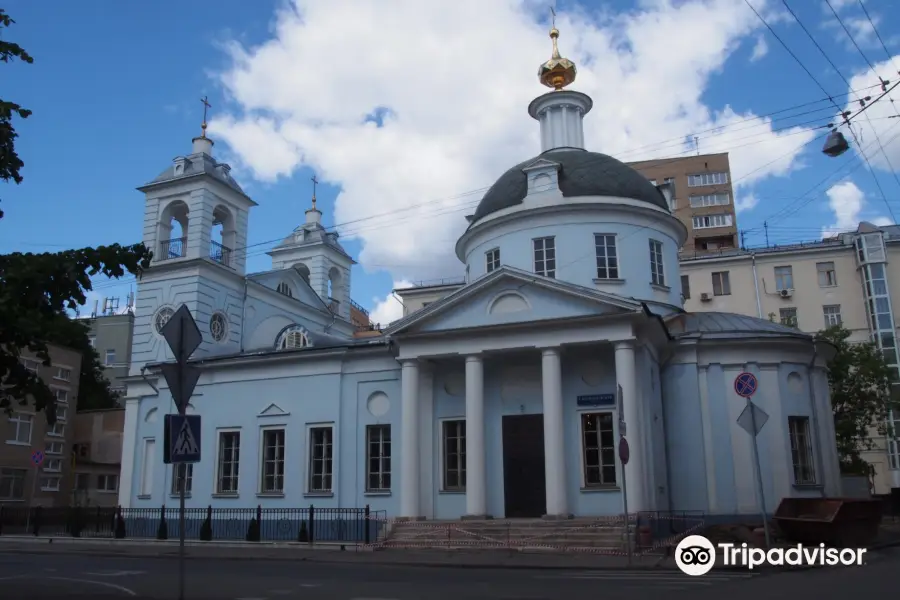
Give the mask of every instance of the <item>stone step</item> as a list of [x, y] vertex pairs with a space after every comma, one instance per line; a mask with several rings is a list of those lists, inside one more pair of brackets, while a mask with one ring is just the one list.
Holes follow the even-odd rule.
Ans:
[[550, 537], [565, 539], [622, 539], [626, 536], [624, 531], [606, 531], [602, 532], [590, 531], [579, 532], [575, 531], [563, 533], [558, 531], [536, 532], [532, 531], [488, 532], [481, 531], [439, 530], [429, 530], [411, 531], [407, 530], [393, 532], [390, 538], [423, 538], [440, 539], [465, 538], [518, 539], [539, 539]]

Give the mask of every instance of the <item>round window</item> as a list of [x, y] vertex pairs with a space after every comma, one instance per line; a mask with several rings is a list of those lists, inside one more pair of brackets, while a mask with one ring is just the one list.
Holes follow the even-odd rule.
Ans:
[[217, 342], [221, 342], [226, 338], [228, 325], [226, 316], [218, 311], [211, 316], [209, 327], [212, 338]]
[[164, 307], [159, 309], [155, 316], [154, 323], [155, 329], [157, 333], [162, 334], [162, 330], [174, 314], [174, 310], [169, 307]]

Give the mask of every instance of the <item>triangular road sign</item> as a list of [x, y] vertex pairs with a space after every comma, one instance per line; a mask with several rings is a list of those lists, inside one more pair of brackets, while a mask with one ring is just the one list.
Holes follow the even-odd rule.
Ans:
[[198, 454], [200, 450], [199, 446], [193, 434], [189, 421], [186, 419], [182, 422], [182, 426], [173, 443], [171, 452], [173, 457]]
[[185, 414], [190, 399], [198, 382], [201, 373], [200, 369], [188, 364], [181, 365], [174, 363], [164, 363], [159, 366], [168, 385], [174, 402], [180, 414]]

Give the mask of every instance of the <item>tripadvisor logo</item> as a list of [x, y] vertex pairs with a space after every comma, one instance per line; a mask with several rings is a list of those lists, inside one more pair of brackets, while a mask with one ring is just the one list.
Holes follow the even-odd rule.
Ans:
[[864, 564], [863, 557], [867, 550], [862, 548], [828, 548], [823, 544], [816, 546], [804, 546], [800, 544], [786, 548], [775, 548], [767, 551], [760, 548], [751, 548], [745, 543], [738, 545], [730, 543], [722, 543], [715, 545], [704, 536], [692, 535], [681, 540], [676, 548], [675, 557], [676, 566], [684, 573], [691, 576], [699, 576], [707, 574], [715, 565], [718, 557], [724, 567], [742, 566], [750, 570], [756, 567], [766, 564], [774, 566], [797, 566], [801, 565], [824, 566], [847, 566]]

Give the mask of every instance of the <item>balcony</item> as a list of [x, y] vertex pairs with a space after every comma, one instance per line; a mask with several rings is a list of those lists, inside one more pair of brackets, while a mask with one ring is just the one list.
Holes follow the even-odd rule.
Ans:
[[225, 266], [230, 266], [231, 260], [232, 249], [214, 241], [210, 241], [209, 258]]
[[167, 260], [181, 258], [185, 256], [186, 250], [186, 237], [181, 237], [162, 241], [160, 245], [160, 255], [159, 260]]
[[351, 303], [351, 307], [355, 309], [361, 313], [366, 316], [369, 316], [369, 311], [367, 310], [351, 299], [350, 302]]

